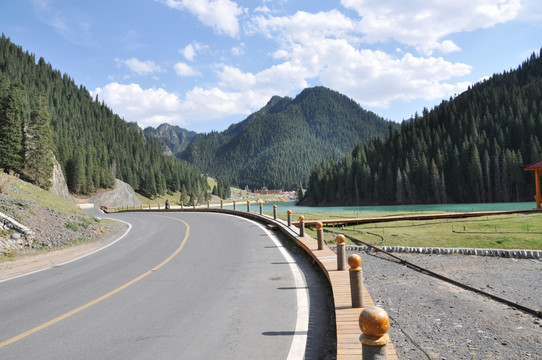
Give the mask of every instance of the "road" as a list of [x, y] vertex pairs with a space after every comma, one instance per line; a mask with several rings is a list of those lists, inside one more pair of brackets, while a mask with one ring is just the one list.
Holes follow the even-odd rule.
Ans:
[[[302, 265], [303, 275], [292, 258], [285, 258], [285, 248], [260, 225], [239, 217], [208, 213], [126, 213], [107, 216], [132, 224], [128, 234], [107, 248], [83, 258], [46, 270], [0, 283], [0, 359], [206, 359], [271, 359], [302, 358], [308, 329], [308, 292], [304, 276], [314, 277], [307, 265]], [[314, 334], [309, 334], [309, 342], [317, 343]], [[310, 298], [312, 303], [324, 301]]]

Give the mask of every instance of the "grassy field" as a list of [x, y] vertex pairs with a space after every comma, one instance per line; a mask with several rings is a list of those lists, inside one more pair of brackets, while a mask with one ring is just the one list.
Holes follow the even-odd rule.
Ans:
[[[461, 219], [451, 219], [408, 221], [398, 221], [342, 227], [326, 227], [325, 240], [330, 244], [335, 244], [335, 234], [343, 233], [368, 243], [395, 246], [469, 248], [531, 249], [536, 250], [542, 250], [542, 213], [534, 213], [532, 214], [516, 214], [498, 215]], [[307, 234], [316, 238], [316, 228], [307, 228]], [[317, 214], [309, 214], [305, 219], [318, 219]], [[347, 239], [347, 244], [356, 244]], [[371, 214], [380, 217], [384, 214]], [[332, 218], [339, 217], [335, 213]], [[371, 217], [370, 213], [363, 217]], [[326, 218], [329, 218], [329, 214], [325, 214]]]

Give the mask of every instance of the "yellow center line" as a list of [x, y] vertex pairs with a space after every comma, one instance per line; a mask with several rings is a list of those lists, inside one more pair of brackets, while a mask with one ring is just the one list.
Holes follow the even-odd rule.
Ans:
[[185, 221], [176, 218], [165, 216], [161, 216], [185, 223], [187, 228], [185, 236], [179, 247], [166, 259], [158, 265], [141, 275], [119, 287], [104, 295], [81, 306], [29, 330], [0, 343], [0, 349], [8, 345], [18, 341], [26, 337], [46, 328], [59, 322], [88, 308], [110, 297], [134, 284], [162, 267], [169, 262], [181, 251], [188, 239], [190, 227]]

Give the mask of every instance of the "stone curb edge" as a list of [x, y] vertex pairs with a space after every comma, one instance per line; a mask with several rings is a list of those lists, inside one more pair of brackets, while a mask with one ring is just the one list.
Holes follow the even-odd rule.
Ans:
[[[542, 250], [531, 250], [509, 249], [485, 249], [463, 248], [439, 248], [392, 246], [382, 246], [378, 248], [387, 252], [402, 253], [434, 254], [453, 254], [466, 255], [485, 256], [509, 258], [524, 259], [542, 259]], [[369, 247], [365, 246], [357, 246], [347, 245], [345, 247], [347, 251], [376, 252]], [[337, 246], [333, 245], [328, 245], [329, 248], [335, 250]]]

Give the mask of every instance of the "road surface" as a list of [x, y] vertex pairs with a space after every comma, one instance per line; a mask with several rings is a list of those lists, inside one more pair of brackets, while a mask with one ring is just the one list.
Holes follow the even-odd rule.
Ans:
[[[273, 359], [302, 358], [308, 331], [308, 289], [293, 258], [285, 258], [285, 248], [260, 225], [239, 217], [209, 213], [125, 213], [106, 216], [130, 223], [132, 227], [125, 236], [107, 248], [83, 258], [53, 268], [0, 283], [0, 359], [223, 359]], [[314, 334], [309, 334], [309, 343], [317, 343]], [[313, 346], [307, 346], [309, 357]], [[302, 266], [306, 275], [308, 265]]]

